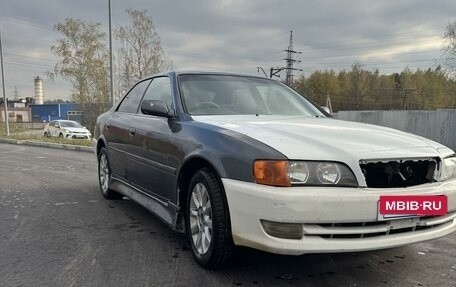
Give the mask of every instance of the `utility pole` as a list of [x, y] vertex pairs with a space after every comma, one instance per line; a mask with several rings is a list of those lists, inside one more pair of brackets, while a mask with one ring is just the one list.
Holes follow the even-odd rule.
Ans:
[[288, 49], [287, 49], [283, 51], [287, 52], [287, 56], [284, 60], [286, 61], [286, 67], [284, 68], [286, 71], [286, 75], [285, 82], [288, 86], [292, 86], [293, 82], [293, 71], [297, 70], [302, 71], [293, 67], [294, 63], [300, 62], [302, 61], [296, 60], [293, 58], [294, 54], [302, 54], [302, 52], [300, 52], [293, 50], [293, 31], [290, 31], [290, 37]]
[[4, 113], [5, 123], [7, 136], [9, 136], [9, 117], [8, 112], [6, 95], [5, 88], [4, 68], [3, 55], [3, 48], [1, 32], [0, 33], [0, 62], [2, 78], [2, 85], [3, 97]]
[[327, 94], [326, 101], [326, 108], [327, 106], [331, 114], [333, 111], [331, 101], [329, 94]]
[[111, 106], [115, 105], [114, 104], [114, 100], [113, 81], [113, 73], [112, 46], [112, 36], [111, 17], [111, 0], [108, 0], [109, 24], [109, 46], [110, 66], [110, 90]]
[[262, 67], [258, 66], [257, 69], [258, 74], [260, 71], [261, 70], [265, 76], [265, 77], [269, 77], [268, 76], [265, 71]]
[[[270, 69], [269, 78], [278, 77], [280, 77], [279, 73], [283, 70], [286, 70], [286, 75], [285, 82], [283, 82], [289, 86], [293, 85], [293, 71], [303, 71], [302, 69], [298, 69], [293, 67], [294, 63], [298, 63], [302, 62], [300, 60], [296, 60], [293, 58], [294, 54], [302, 54], [302, 52], [300, 52], [293, 50], [293, 40], [292, 31], [290, 31], [290, 39], [288, 48], [284, 51], [288, 53], [285, 59], [283, 59], [287, 62], [285, 67], [280, 67], [276, 68], [272, 67]], [[262, 71], [267, 77], [266, 73], [262, 67], [257, 67], [257, 72]]]
[[281, 77], [277, 74], [286, 68], [281, 67], [283, 68], [275, 68], [271, 67], [270, 70], [270, 78], [273, 78], [273, 76], [277, 77]]
[[408, 110], [409, 108], [409, 95], [410, 93], [414, 93], [416, 90], [415, 88], [411, 88], [407, 89], [407, 87], [404, 91], [403, 109], [404, 110]]

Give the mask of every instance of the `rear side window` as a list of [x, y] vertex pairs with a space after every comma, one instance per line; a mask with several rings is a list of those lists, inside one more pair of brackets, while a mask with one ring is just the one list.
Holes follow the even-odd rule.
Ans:
[[130, 90], [126, 96], [125, 96], [118, 109], [119, 112], [132, 113], [136, 113], [138, 110], [139, 105], [142, 97], [143, 97], [145, 91], [150, 82], [150, 80], [146, 80], [139, 83]]

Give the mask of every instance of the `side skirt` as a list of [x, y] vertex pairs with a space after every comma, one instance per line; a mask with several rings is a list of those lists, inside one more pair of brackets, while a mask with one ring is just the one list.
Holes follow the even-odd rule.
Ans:
[[112, 176], [110, 186], [112, 189], [131, 199], [151, 212], [168, 225], [174, 230], [182, 232], [181, 228], [179, 228], [177, 220], [178, 216], [178, 207], [170, 202], [164, 202], [144, 192], [133, 186], [121, 179], [115, 176]]

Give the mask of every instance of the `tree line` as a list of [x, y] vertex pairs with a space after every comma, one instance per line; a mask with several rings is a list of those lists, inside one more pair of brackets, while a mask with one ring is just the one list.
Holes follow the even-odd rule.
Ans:
[[317, 70], [306, 77], [302, 76], [294, 82], [294, 88], [299, 92], [307, 96], [321, 106], [327, 106], [329, 97], [333, 111], [346, 110], [358, 110], [427, 109], [456, 108], [456, 81], [447, 71], [440, 66], [433, 68], [412, 70], [406, 67], [402, 72], [388, 75], [380, 74], [378, 69], [371, 71], [363, 68], [361, 64], [355, 62], [350, 69], [337, 72], [333, 70]]

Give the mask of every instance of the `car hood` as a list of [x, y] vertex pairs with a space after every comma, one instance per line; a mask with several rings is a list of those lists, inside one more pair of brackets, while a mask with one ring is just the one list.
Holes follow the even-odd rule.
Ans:
[[317, 160], [330, 160], [356, 164], [362, 159], [395, 159], [402, 158], [443, 157], [453, 153], [450, 149], [430, 140], [414, 135], [389, 128], [359, 123], [337, 120], [333, 118], [318, 118], [262, 115], [257, 116], [253, 115], [238, 116], [228, 115], [220, 116], [193, 116], [195, 121], [217, 126], [238, 132], [265, 143], [283, 154], [290, 159]]
[[65, 127], [62, 129], [68, 130], [72, 132], [85, 133], [89, 133], [89, 131], [85, 128], [68, 127], [67, 127]]

